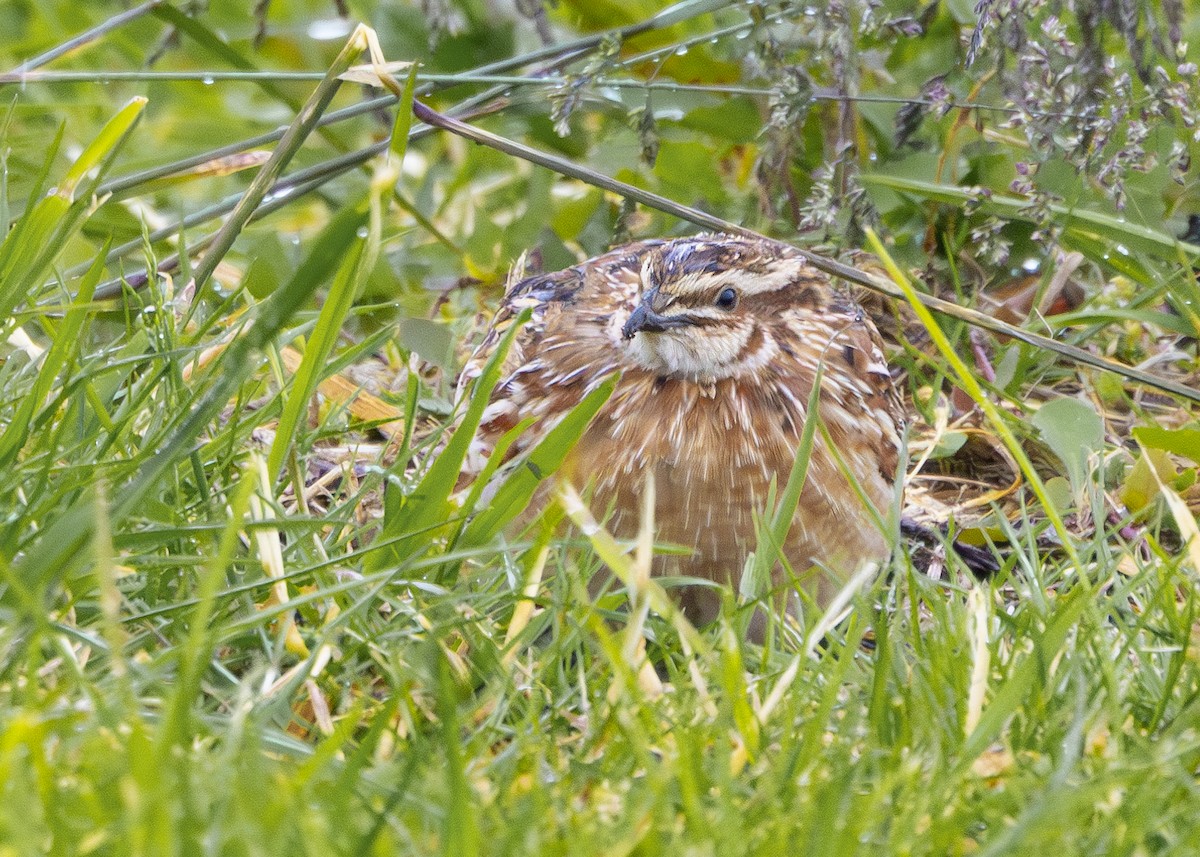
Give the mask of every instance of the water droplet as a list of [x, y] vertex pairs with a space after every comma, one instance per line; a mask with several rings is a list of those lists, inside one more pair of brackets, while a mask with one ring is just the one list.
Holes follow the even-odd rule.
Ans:
[[203, 85], [210, 86], [216, 82], [212, 76], [205, 75], [201, 81]]
[[357, 228], [356, 233], [357, 237], [365, 239], [369, 233], [368, 228], [364, 226]]
[[681, 46], [675, 50], [675, 56], [685, 56], [688, 52], [688, 48], [685, 46]]

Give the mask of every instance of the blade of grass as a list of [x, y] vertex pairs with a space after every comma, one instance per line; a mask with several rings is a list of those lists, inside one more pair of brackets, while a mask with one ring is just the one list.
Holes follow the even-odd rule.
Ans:
[[[42, 282], [70, 240], [79, 230], [92, 207], [91, 191], [127, 139], [147, 103], [145, 98], [134, 98], [110, 119], [74, 162], [56, 188], [42, 198], [25, 213], [0, 246], [0, 317], [8, 317], [20, 303], [31, 300], [31, 291]], [[86, 178], [93, 172], [98, 173], [91, 181]], [[86, 181], [83, 192], [76, 193]]]
[[226, 579], [225, 570], [230, 566], [240, 541], [242, 523], [246, 518], [257, 475], [250, 463], [245, 469], [231, 500], [230, 514], [220, 534], [215, 553], [197, 576], [198, 585], [192, 604], [188, 634], [178, 645], [180, 663], [179, 674], [171, 695], [164, 705], [164, 715], [159, 725], [157, 753], [160, 760], [164, 760], [173, 748], [191, 739], [192, 730], [189, 725], [193, 705], [200, 693], [205, 664], [215, 643], [211, 636], [210, 624], [215, 611], [221, 585]]
[[823, 360], [818, 362], [813, 384], [806, 405], [805, 419], [795, 457], [783, 493], [773, 511], [770, 521], [765, 523], [769, 530], [769, 540], [760, 539], [755, 552], [755, 577], [760, 580], [769, 580], [771, 570], [779, 560], [781, 551], [793, 522], [808, 472], [816, 431], [821, 422], [819, 405], [824, 366]]
[[[548, 59], [560, 66], [567, 58], [577, 58], [612, 39], [622, 39], [675, 25], [734, 4], [726, 0], [687, 0], [659, 12], [642, 22], [613, 30], [588, 35], [562, 44], [552, 45], [476, 67], [469, 73], [477, 76], [505, 72]], [[106, 197], [123, 198], [146, 182], [197, 166], [203, 163], [278, 142], [286, 131], [273, 131], [210, 150], [164, 165], [117, 178], [99, 187], [97, 193]], [[317, 124], [322, 126], [373, 113], [397, 103], [398, 96], [390, 94], [322, 115]], [[472, 108], [502, 95], [508, 85], [501, 85], [460, 103], [459, 108]], [[380, 145], [349, 155], [355, 158], [354, 167], [386, 149], [391, 144], [387, 140]], [[461, 81], [460, 75], [441, 84], [428, 84], [417, 87], [414, 93], [425, 95]], [[430, 132], [432, 128], [419, 128], [409, 133], [414, 139]], [[540, 69], [529, 76], [531, 80], [540, 80], [542, 75]], [[179, 230], [177, 225], [169, 229], [169, 235]], [[118, 247], [114, 252], [127, 252]]]
[[12, 74], [19, 75], [47, 64], [58, 58], [73, 52], [107, 34], [127, 23], [143, 16], [162, 4], [164, 0], [150, 0], [145, 3], [114, 15], [97, 25], [57, 45], [53, 48], [27, 60], [13, 70]]
[[955, 350], [930, 312], [924, 305], [906, 276], [900, 271], [875, 233], [868, 228], [867, 236], [870, 247], [903, 293], [940, 353], [954, 371], [958, 384], [982, 410], [1016, 461], [1042, 507], [1042, 511], [1053, 526], [1072, 564], [1082, 575], [1083, 567], [1074, 544], [1074, 539], [1047, 493], [1045, 486], [1021, 444], [1000, 411], [987, 396], [972, 372]]
[[[268, 459], [268, 471], [273, 477], [280, 472], [287, 449], [295, 442], [297, 429], [320, 378], [354, 300], [378, 259], [382, 226], [382, 198], [396, 178], [395, 170], [387, 169], [378, 173], [372, 183], [368, 206], [369, 210], [367, 237], [353, 244], [349, 254], [345, 255], [308, 340], [290, 392], [285, 399]], [[297, 494], [302, 491], [303, 485], [296, 485]]]
[[[240, 70], [254, 72], [261, 71], [241, 53], [229, 46], [219, 35], [196, 18], [188, 15], [169, 3], [155, 5], [151, 11], [158, 18], [185, 35], [203, 49]], [[255, 76], [251, 80], [268, 95], [283, 104], [293, 113], [300, 109], [300, 105], [276, 85], [274, 76]], [[351, 41], [356, 37], [352, 34]]]
[[[218, 414], [257, 364], [254, 356], [272, 341], [317, 289], [319, 282], [295, 279], [262, 304], [254, 321], [221, 357], [220, 371], [213, 372], [215, 383], [170, 434], [158, 450], [143, 463], [137, 475], [113, 494], [112, 521], [116, 526], [135, 510], [173, 464], [190, 456], [193, 442]], [[362, 35], [356, 31], [283, 139], [278, 150], [261, 172], [222, 232], [197, 272], [197, 283], [204, 282], [227, 251], [276, 173], [300, 145], [337, 86], [337, 77], [361, 51]], [[58, 518], [44, 526], [26, 547], [26, 551], [14, 567], [14, 574], [41, 593], [80, 562], [80, 549], [92, 535], [91, 501], [86, 495], [73, 501]]]
[[224, 225], [220, 229], [194, 272], [193, 281], [197, 290], [202, 289], [280, 175], [282, 171], [318, 124], [319, 119], [340, 87], [339, 77], [366, 48], [365, 28], [360, 24], [331, 65], [325, 77], [298, 113], [297, 118], [283, 135], [268, 161], [261, 169], [247, 190], [241, 197]]
[[621, 583], [632, 591], [640, 588], [651, 609], [671, 622], [679, 634], [687, 652], [708, 652], [708, 646], [698, 632], [686, 618], [657, 581], [639, 576], [633, 561], [608, 531], [604, 529], [591, 513], [574, 487], [560, 479], [557, 489], [557, 498], [567, 515], [590, 542], [597, 555], [618, 579]]
[[1043, 674], [1057, 659], [1071, 629], [1077, 623], [1095, 595], [1088, 586], [1078, 586], [1057, 601], [1057, 609], [1045, 631], [1032, 641], [1033, 651], [1010, 665], [1008, 674], [984, 709], [975, 726], [962, 746], [957, 764], [963, 768], [969, 767], [997, 736], [1005, 723], [1018, 709], [1032, 688], [1043, 679]]
[[751, 693], [746, 679], [748, 674], [743, 660], [741, 640], [730, 624], [723, 622], [720, 651], [720, 675], [726, 698], [730, 706], [733, 723], [742, 740], [747, 758], [750, 762], [756, 761], [761, 750], [761, 740], [762, 726], [751, 704]]
[[0, 468], [8, 467], [27, 440], [36, 410], [44, 405], [67, 361], [78, 353], [81, 342], [79, 334], [89, 313], [92, 295], [103, 269], [103, 251], [94, 261], [91, 269], [81, 282], [79, 291], [61, 324], [53, 333], [51, 346], [45, 354], [34, 385], [22, 398], [17, 410], [0, 436]]
[[[1200, 246], [1188, 244], [1170, 234], [1103, 213], [1051, 202], [1047, 208], [1057, 216], [1056, 223], [1065, 226], [1067, 233], [1077, 232], [1086, 238], [1093, 238], [1097, 233], [1113, 245], [1121, 245], [1135, 251], [1148, 253], [1170, 261], [1177, 260], [1180, 247], [1192, 255], [1200, 254]], [[927, 199], [955, 204], [976, 204], [977, 194], [965, 188], [903, 177], [877, 173], [862, 176], [864, 183], [877, 185], [899, 191], [912, 193]], [[1033, 214], [1029, 210], [1029, 200], [1004, 194], [991, 194], [980, 203], [979, 210], [1006, 218], [1034, 222]]]
[[605, 380], [583, 398], [534, 448], [527, 457], [513, 470], [485, 509], [475, 516], [465, 529], [460, 544], [466, 548], [484, 544], [527, 508], [539, 486], [548, 478], [557, 472], [596, 414], [609, 398], [616, 386], [617, 378], [612, 377]]
[[[19, 255], [31, 256], [37, 245], [33, 240], [26, 241], [25, 235], [29, 230], [34, 208], [27, 208], [15, 222], [11, 224], [6, 220], [0, 223], [7, 231], [3, 241], [0, 241], [0, 278], [6, 278], [14, 270], [28, 265], [27, 261], [22, 263], [13, 260]], [[52, 171], [55, 159], [61, 147], [65, 126], [59, 125], [53, 138], [47, 146], [41, 168], [33, 182], [30, 192], [30, 199], [40, 199], [44, 193]], [[90, 266], [90, 262], [80, 270], [80, 274], [85, 273]], [[7, 175], [5, 175], [5, 186], [7, 189]], [[4, 290], [0, 289], [0, 296]]]
[[413, 118], [412, 109], [419, 65], [413, 62], [409, 69], [407, 77], [400, 97], [400, 101], [390, 138], [390, 151], [398, 169], [404, 158], [409, 142]]
[[367, 573], [376, 572], [390, 564], [398, 564], [406, 560], [415, 548], [429, 545], [431, 540], [427, 537], [418, 540], [415, 535], [450, 518], [451, 496], [457, 483], [468, 450], [493, 389], [499, 381], [504, 359], [513, 340], [529, 319], [532, 310], [526, 309], [514, 320], [486, 364], [473, 389], [470, 402], [460, 424], [412, 493], [406, 496], [393, 513], [386, 508], [384, 522], [375, 541], [395, 541], [389, 548], [371, 554], [363, 566]]

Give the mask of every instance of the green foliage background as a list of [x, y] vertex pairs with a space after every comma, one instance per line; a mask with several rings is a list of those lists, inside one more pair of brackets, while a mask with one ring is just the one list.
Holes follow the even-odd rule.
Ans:
[[[774, 621], [763, 647], [741, 641], [756, 590], [752, 574], [717, 626], [695, 634], [656, 587], [587, 594], [600, 568], [629, 571], [613, 545], [558, 524], [577, 511], [552, 506], [527, 533], [503, 531], [533, 487], [511, 478], [486, 516], [450, 501], [473, 410], [435, 468], [416, 471], [450, 428], [454, 372], [518, 256], [552, 271], [634, 237], [692, 233], [696, 227], [514, 157], [419, 126], [400, 144], [392, 95], [356, 82], [320, 81], [367, 54], [344, 50], [356, 21], [372, 27], [388, 61], [419, 62], [418, 99], [575, 164], [782, 239], [836, 253], [861, 246], [870, 228], [924, 289], [997, 314], [981, 295], [1030, 274], [1043, 294], [1070, 264], [1082, 296], [1065, 312], [1020, 314], [1028, 328], [1195, 386], [1199, 296], [1187, 218], [1196, 211], [1197, 16], [1181, 2], [679, 2], [305, 2], [113, 3], [10, 0], [1, 6], [0, 243], [0, 463], [0, 854], [319, 853], [1015, 853], [1190, 854], [1198, 838], [1197, 597], [1197, 427], [1184, 404], [1015, 342], [986, 342], [997, 373], [968, 384], [914, 336], [897, 357], [926, 429], [947, 414], [954, 385], [996, 404], [993, 417], [940, 432], [937, 456], [953, 457], [975, 428], [1030, 452], [1051, 493], [1006, 495], [972, 529], [1005, 547], [1002, 573], [980, 584], [950, 562], [944, 582], [923, 575], [905, 550], [842, 624]], [[385, 446], [350, 408], [311, 397], [321, 379], [366, 365], [403, 428]], [[536, 453], [552, 468], [580, 430], [595, 399]], [[969, 328], [945, 319], [948, 350], [970, 352]], [[288, 371], [285, 345], [308, 360]], [[315, 90], [333, 100], [303, 110]]]

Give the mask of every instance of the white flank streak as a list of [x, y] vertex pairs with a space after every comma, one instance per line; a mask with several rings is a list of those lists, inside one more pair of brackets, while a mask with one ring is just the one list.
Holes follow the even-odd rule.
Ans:
[[589, 369], [589, 367], [585, 365], [563, 376], [557, 378], [551, 383], [558, 384], [569, 384], [574, 379], [581, 375]]

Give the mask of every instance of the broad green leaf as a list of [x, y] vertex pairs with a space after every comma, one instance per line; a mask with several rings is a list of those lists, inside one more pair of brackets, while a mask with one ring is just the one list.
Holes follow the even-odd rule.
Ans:
[[1176, 429], [1169, 429], [1158, 426], [1141, 426], [1133, 429], [1132, 434], [1142, 448], [1161, 450], [1185, 457], [1200, 465], [1200, 428], [1193, 426]]
[[1120, 500], [1134, 515], [1147, 508], [1156, 498], [1160, 492], [1160, 485], [1174, 480], [1177, 474], [1176, 468], [1166, 451], [1150, 447], [1144, 449], [1126, 475], [1120, 489]]
[[1093, 408], [1075, 398], [1059, 398], [1042, 405], [1030, 421], [1041, 433], [1043, 439], [1065, 466], [1072, 486], [1077, 492], [1085, 485], [1090, 475], [1089, 462], [1092, 456], [1103, 451], [1104, 428], [1102, 419]]
[[939, 436], [935, 446], [928, 456], [928, 460], [934, 461], [951, 457], [960, 451], [970, 436], [966, 432], [952, 431], [945, 432]]

